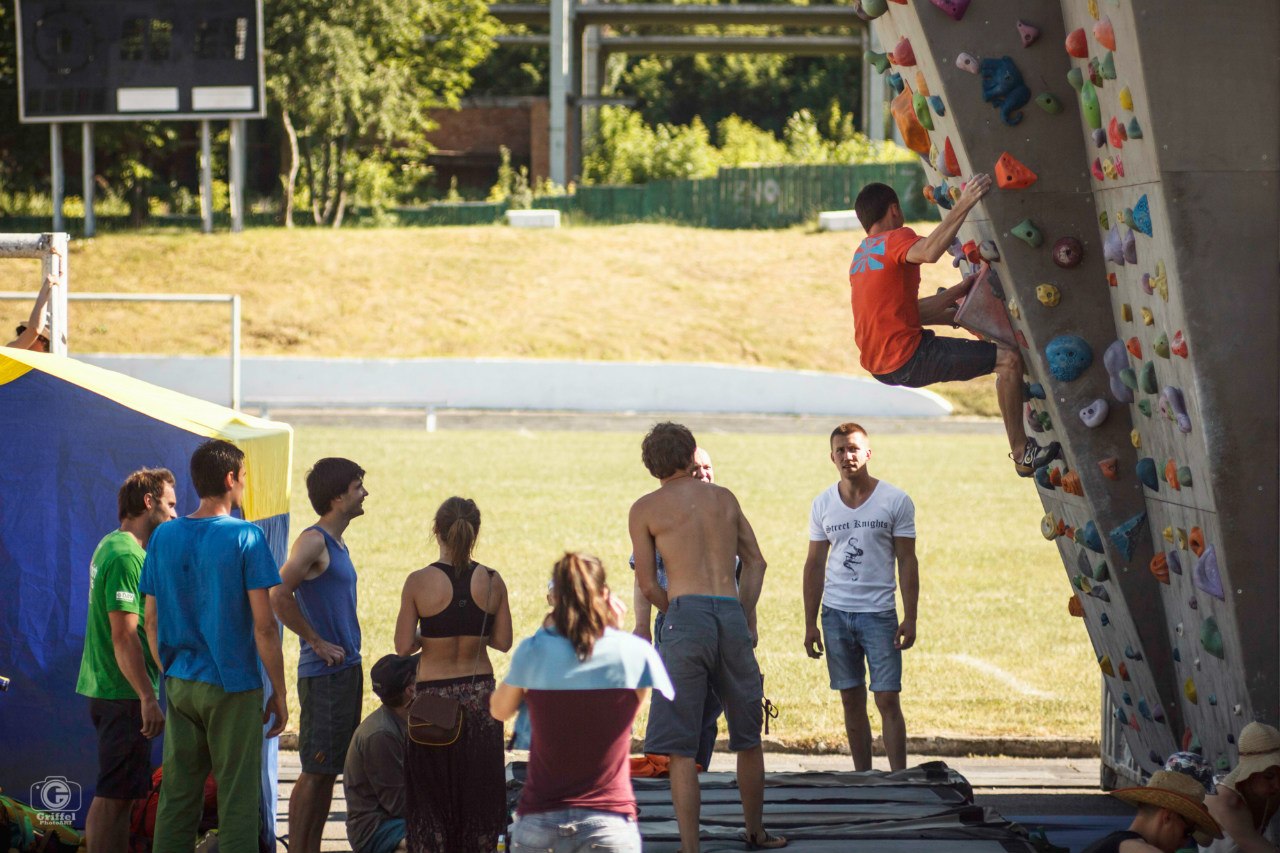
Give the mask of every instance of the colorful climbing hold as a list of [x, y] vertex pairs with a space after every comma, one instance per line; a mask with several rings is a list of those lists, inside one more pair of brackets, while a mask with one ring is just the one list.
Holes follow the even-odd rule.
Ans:
[[1129, 264], [1137, 264], [1136, 240], [1135, 233], [1132, 229], [1128, 229], [1124, 233], [1122, 240], [1122, 248], [1125, 260]]
[[1167, 558], [1164, 553], [1157, 553], [1152, 559], [1149, 566], [1151, 573], [1163, 584], [1169, 584], [1169, 568]]
[[1205, 546], [1203, 531], [1198, 527], [1192, 527], [1187, 540], [1190, 550], [1198, 557], [1203, 553]]
[[1088, 0], [1087, 6], [1090, 16], [1096, 21], [1099, 17], [1099, 9], [1097, 0]]
[[[1143, 415], [1149, 418], [1152, 414], [1152, 407], [1149, 399], [1142, 399], [1137, 402], [1137, 407]], [[1135, 378], [1136, 383], [1136, 374], [1133, 374]]]
[[961, 173], [957, 157], [949, 137], [944, 140], [942, 161], [945, 168], [944, 173], [949, 177], [958, 177]]
[[1120, 91], [1118, 97], [1119, 104], [1121, 108], [1127, 111], [1133, 111], [1133, 105], [1132, 96], [1129, 87], [1125, 86]]
[[1099, 658], [1098, 663], [1103, 674], [1108, 676], [1115, 677], [1116, 674], [1109, 656], [1105, 654]]
[[1202, 623], [1200, 629], [1200, 641], [1203, 648], [1209, 653], [1220, 659], [1224, 659], [1224, 643], [1222, 635], [1216, 620], [1213, 616], [1208, 616]]
[[[927, 158], [930, 148], [929, 137], [917, 114], [914, 104], [914, 95], [909, 87], [905, 87], [901, 93], [891, 101], [891, 112], [905, 145], [922, 156]], [[935, 192], [935, 202], [942, 204]]]
[[1051, 541], [1058, 536], [1057, 527], [1057, 522], [1052, 513], [1046, 513], [1042, 518], [1040, 524], [1041, 532], [1045, 539]]
[[1121, 308], [1121, 317], [1124, 322], [1133, 322], [1133, 317], [1132, 306], [1128, 303], [1122, 303]]
[[944, 183], [935, 188], [934, 193], [934, 202], [940, 207], [948, 210], [952, 208], [953, 204], [948, 186]]
[[1149, 203], [1147, 195], [1143, 194], [1133, 208], [1132, 219], [1132, 227], [1149, 237], [1153, 235]]
[[1010, 230], [1011, 234], [1034, 248], [1039, 247], [1043, 242], [1043, 235], [1030, 219], [1024, 219], [1016, 225]]
[[1010, 57], [1006, 56], [999, 59], [985, 59], [980, 62], [980, 72], [982, 79], [982, 98], [1000, 111], [1002, 119], [1008, 126], [1014, 126], [1022, 120], [1021, 108], [1030, 100], [1031, 94], [1020, 72]]
[[1138, 389], [1137, 373], [1131, 368], [1124, 368], [1119, 373], [1119, 378], [1126, 388], [1135, 391]]
[[1158, 388], [1155, 371], [1154, 363], [1151, 361], [1146, 361], [1142, 366], [1139, 376], [1139, 382], [1140, 388], [1144, 393], [1153, 394], [1157, 392]]
[[[1154, 316], [1150, 309], [1144, 307], [1140, 309], [1144, 325], [1149, 326], [1154, 325]], [[1174, 351], [1176, 355], [1176, 350], [1174, 350]]]
[[1167, 406], [1181, 433], [1188, 434], [1192, 431], [1192, 426], [1182, 391], [1178, 388], [1173, 386], [1166, 386], [1161, 393], [1162, 405]]
[[1000, 155], [995, 165], [995, 170], [997, 185], [1003, 189], [1024, 189], [1034, 184], [1037, 178], [1034, 172], [1006, 151]]
[[1094, 23], [1093, 30], [1094, 38], [1104, 47], [1112, 51], [1116, 49], [1116, 43], [1113, 26], [1108, 16], [1104, 16]]
[[1051, 284], [1041, 284], [1036, 287], [1037, 300], [1047, 307], [1055, 307], [1060, 303], [1061, 295], [1059, 288]]
[[886, 81], [895, 95], [902, 94], [905, 85], [905, 82], [902, 77], [898, 72], [890, 72], [886, 77]]
[[1133, 392], [1123, 380], [1121, 375], [1123, 371], [1128, 369], [1128, 357], [1125, 342], [1118, 340], [1108, 346], [1104, 353], [1103, 360], [1104, 366], [1109, 374], [1111, 395], [1120, 403], [1131, 403], [1135, 400]]
[[1111, 599], [1108, 592], [1102, 585], [1095, 585], [1088, 590], [1088, 595], [1109, 603]]
[[1075, 335], [1061, 335], [1052, 339], [1046, 347], [1045, 352], [1051, 374], [1060, 381], [1067, 382], [1075, 380], [1093, 363], [1093, 353], [1091, 347], [1083, 338]]
[[1185, 550], [1188, 548], [1189, 538], [1187, 531], [1182, 528], [1177, 528], [1175, 532], [1176, 541], [1178, 548]]
[[1178, 330], [1174, 333], [1170, 347], [1171, 353], [1186, 359], [1188, 356], [1188, 347], [1182, 330]]
[[1169, 570], [1172, 574], [1183, 575], [1180, 553], [1176, 550], [1171, 550], [1166, 553], [1166, 559]]
[[934, 127], [927, 100], [925, 96], [917, 93], [912, 95], [912, 105], [918, 122], [927, 130], [933, 130]]
[[1014, 319], [1020, 319], [1021, 317], [1019, 308], [1017, 304], [1013, 299], [1009, 299], [1006, 305], [1007, 311], [1010, 317]]
[[1084, 79], [1082, 70], [1078, 67], [1074, 67], [1069, 70], [1067, 77], [1068, 81], [1075, 90], [1080, 91], [1082, 87]]
[[1100, 73], [1103, 79], [1114, 80], [1118, 77], [1115, 66], [1114, 54], [1109, 51], [1102, 57], [1099, 63]]
[[1090, 519], [1081, 529], [1080, 538], [1083, 546], [1096, 553], [1104, 553], [1101, 537], [1094, 522]]
[[979, 60], [972, 55], [966, 52], [962, 52], [957, 55], [955, 62], [956, 67], [963, 71], [973, 74], [978, 74], [980, 69]]
[[1050, 482], [1056, 487], [1060, 486], [1062, 481], [1062, 469], [1058, 467], [1055, 467], [1043, 466], [1048, 468]]
[[1153, 350], [1157, 356], [1168, 359], [1170, 356], [1169, 342], [1166, 333], [1160, 333], [1153, 342]]
[[1131, 560], [1138, 544], [1146, 528], [1147, 516], [1144, 511], [1127, 520], [1110, 531], [1109, 537], [1113, 545], [1124, 557], [1126, 561]]
[[1118, 707], [1114, 709], [1113, 714], [1118, 721], [1123, 725], [1128, 725], [1128, 719], [1123, 708]]
[[930, 95], [928, 98], [929, 104], [933, 111], [935, 113], [939, 116], [945, 116], [945, 106], [941, 97], [936, 95]]
[[1100, 227], [1105, 230], [1110, 229], [1109, 216], [1105, 210], [1099, 213], [1098, 219]]
[[1033, 399], [1046, 399], [1046, 393], [1041, 383], [1035, 382], [1027, 384], [1024, 389], [1025, 395]]
[[905, 35], [899, 41], [890, 55], [890, 59], [893, 64], [906, 67], [916, 66], [916, 56], [909, 40]]
[[1138, 337], [1132, 336], [1126, 342], [1126, 348], [1129, 353], [1135, 357], [1141, 359], [1142, 357], [1142, 352], [1141, 343]]
[[1061, 268], [1070, 269], [1079, 265], [1083, 258], [1083, 246], [1077, 238], [1070, 236], [1065, 236], [1056, 241], [1052, 250], [1052, 257], [1055, 264]]
[[1089, 80], [1096, 88], [1103, 88], [1105, 84], [1101, 71], [1101, 67], [1100, 60], [1095, 57], [1089, 59], [1087, 67], [1088, 71]]
[[1110, 262], [1122, 266], [1126, 263], [1123, 247], [1123, 239], [1119, 229], [1119, 225], [1113, 225], [1104, 241], [1104, 259]]
[[1098, 398], [1079, 411], [1079, 417], [1086, 427], [1092, 428], [1096, 428], [1102, 425], [1108, 417], [1109, 411], [1109, 405], [1105, 399]]
[[1137, 651], [1131, 646], [1126, 646], [1125, 653], [1124, 651], [1125, 657], [1131, 660], [1139, 661], [1143, 660], [1142, 654], [1138, 651]]
[[1177, 475], [1177, 468], [1176, 461], [1172, 459], [1168, 459], [1164, 468], [1164, 477], [1165, 481], [1170, 487], [1176, 491], [1181, 491], [1181, 485]]
[[1070, 471], [1063, 474], [1061, 478], [1061, 488], [1065, 493], [1083, 497], [1084, 495], [1082, 482], [1079, 474], [1074, 471]]
[[1119, 471], [1118, 458], [1114, 457], [1109, 457], [1098, 461], [1098, 465], [1105, 478], [1112, 480], [1117, 480], [1119, 476]]
[[861, 4], [862, 10], [869, 18], [874, 19], [880, 17], [888, 11], [886, 0], [862, 0]]
[[874, 51], [867, 51], [865, 55], [868, 63], [875, 69], [877, 73], [884, 74], [890, 66], [888, 54]]
[[[1034, 470], [1033, 477], [1039, 486], [1049, 491], [1053, 491], [1055, 487], [1051, 479], [1048, 466], [1042, 466]], [[1037, 427], [1039, 423], [1033, 422]]]
[[1057, 97], [1049, 92], [1041, 92], [1035, 99], [1037, 104], [1048, 114], [1057, 114], [1061, 113], [1063, 108], [1061, 103]]
[[1109, 579], [1109, 569], [1108, 564], [1104, 561], [1100, 561], [1093, 567], [1092, 572], [1094, 579], [1098, 581], [1105, 581]]
[[927, 97], [931, 94], [928, 87], [923, 71], [918, 68], [915, 77], [915, 91], [919, 94]]
[[1209, 545], [1204, 550], [1197, 561], [1193, 574], [1193, 581], [1196, 587], [1220, 600], [1225, 600], [1224, 591], [1217, 559], [1215, 546]]
[[1065, 44], [1066, 52], [1071, 56], [1075, 58], [1085, 58], [1089, 56], [1087, 37], [1083, 28], [1079, 28], [1067, 34]]
[[1165, 720], [1165, 715], [1162, 707], [1158, 703], [1153, 710], [1152, 714], [1154, 722], [1163, 723]]
[[1123, 147], [1124, 138], [1122, 135], [1123, 131], [1123, 127], [1119, 122], [1117, 118], [1113, 116], [1110, 120], [1107, 127], [1107, 137], [1109, 145], [1113, 148], [1119, 149]]
[[955, 21], [960, 21], [963, 17], [970, 3], [970, 0], [931, 0], [934, 6], [943, 11]]
[[1143, 717], [1144, 719], [1153, 720], [1153, 717], [1150, 711], [1147, 703], [1145, 699], [1140, 698], [1137, 707], [1139, 712]]
[[1030, 349], [1029, 344], [1024, 334], [1020, 328], [1014, 331], [1014, 337], [1020, 348], [1025, 349]]
[[1096, 158], [1091, 165], [1091, 173], [1096, 180], [1101, 181], [1105, 180], [1106, 175], [1103, 169], [1102, 161], [1100, 158]]
[[1039, 28], [1021, 19], [1017, 21], [1017, 28], [1023, 48], [1027, 48], [1037, 41], [1040, 35]]
[[1126, 130], [1128, 138], [1132, 140], [1143, 139], [1143, 132], [1141, 126], [1135, 115], [1130, 120], [1127, 125]]
[[1193, 679], [1188, 677], [1184, 684], [1184, 694], [1189, 701], [1194, 704], [1198, 704], [1198, 695], [1196, 686]]
[[1101, 159], [1101, 165], [1105, 178], [1115, 180], [1120, 176], [1114, 161], [1109, 157]]
[[1177, 475], [1180, 482], [1184, 487], [1189, 487], [1193, 485], [1192, 470], [1187, 466], [1180, 466], [1177, 471]]
[[1081, 88], [1081, 102], [1083, 114], [1086, 121], [1091, 129], [1098, 129], [1102, 128], [1101, 110], [1095, 86], [1091, 81], [1085, 81]]
[[1164, 264], [1162, 260], [1157, 260], [1157, 272], [1152, 278], [1150, 283], [1156, 293], [1158, 293], [1165, 302], [1168, 302], [1168, 280]]
[[1155, 461], [1147, 456], [1138, 460], [1136, 467], [1136, 472], [1139, 479], [1147, 488], [1153, 491], [1158, 491], [1158, 479], [1156, 473]]
[[[1100, 128], [1091, 131], [1091, 137], [1096, 148], [1103, 148], [1107, 143], [1106, 131]], [[1099, 160], [1096, 172], [1101, 172], [1101, 164]], [[1098, 176], [1099, 180], [1103, 179], [1100, 173]]]
[[1126, 663], [1122, 661], [1119, 664], [1117, 668], [1117, 672], [1120, 678], [1124, 681], [1129, 681], [1130, 679]]
[[979, 246], [979, 253], [981, 258], [989, 262], [994, 262], [999, 261], [1001, 256], [997, 245], [994, 241], [988, 240], [982, 242]]

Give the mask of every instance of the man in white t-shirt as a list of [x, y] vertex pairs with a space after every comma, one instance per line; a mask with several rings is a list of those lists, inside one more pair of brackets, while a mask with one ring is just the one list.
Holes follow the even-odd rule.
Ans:
[[[893, 771], [906, 767], [906, 730], [899, 699], [901, 690], [901, 653], [915, 642], [919, 579], [915, 543], [914, 505], [904, 491], [872, 477], [866, 466], [872, 453], [866, 431], [857, 423], [843, 423], [831, 433], [831, 457], [841, 479], [813, 500], [809, 529], [809, 547], [803, 574], [806, 652], [812, 659], [822, 657], [825, 645], [831, 688], [840, 692], [847, 734], [856, 771], [870, 770], [872, 737], [866, 707], [868, 685], [882, 720], [884, 746]], [[895, 565], [902, 584], [904, 618], [899, 621], [895, 604]], [[822, 630], [819, 634], [818, 621], [820, 604]], [[869, 685], [864, 670], [870, 669]]]

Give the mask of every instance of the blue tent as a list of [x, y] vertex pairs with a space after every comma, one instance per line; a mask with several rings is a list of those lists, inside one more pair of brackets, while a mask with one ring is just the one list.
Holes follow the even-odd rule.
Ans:
[[[67, 358], [0, 347], [0, 675], [11, 680], [7, 692], [0, 693], [0, 788], [19, 799], [40, 804], [31, 787], [62, 776], [67, 812], [76, 812], [75, 825], [81, 826], [97, 781], [96, 742], [88, 712], [88, 700], [75, 692], [85, 632], [91, 554], [102, 537], [118, 526], [116, 493], [127, 474], [144, 466], [169, 468], [177, 479], [178, 513], [191, 513], [199, 503], [188, 474], [189, 457], [195, 447], [211, 437], [229, 440], [245, 451], [249, 479], [243, 514], [265, 530], [278, 563], [286, 557], [292, 438], [290, 426], [252, 417]], [[274, 839], [276, 740], [264, 741], [264, 832]]]

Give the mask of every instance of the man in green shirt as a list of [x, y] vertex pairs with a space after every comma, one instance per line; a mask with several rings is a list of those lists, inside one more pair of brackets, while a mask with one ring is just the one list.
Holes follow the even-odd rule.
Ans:
[[86, 821], [86, 853], [104, 853], [127, 850], [131, 804], [149, 793], [151, 771], [149, 739], [161, 733], [165, 719], [158, 703], [159, 669], [145, 640], [143, 600], [137, 591], [147, 543], [156, 527], [176, 516], [175, 479], [167, 469], [140, 469], [129, 476], [118, 492], [119, 529], [107, 535], [96, 548], [90, 567], [90, 591], [84, 648], [76, 691], [90, 698], [90, 712], [98, 737], [99, 773], [94, 797]]

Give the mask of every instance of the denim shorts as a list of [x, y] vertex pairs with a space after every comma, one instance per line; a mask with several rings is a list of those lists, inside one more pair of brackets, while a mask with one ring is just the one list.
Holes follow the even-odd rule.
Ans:
[[931, 330], [923, 330], [921, 340], [915, 352], [903, 366], [888, 374], [874, 374], [875, 379], [885, 384], [918, 388], [945, 381], [964, 381], [994, 372], [997, 356], [997, 346], [991, 342], [965, 338], [939, 337]]
[[760, 746], [763, 721], [763, 690], [761, 678], [744, 612], [737, 598], [687, 594], [673, 599], [665, 615], [658, 649], [676, 691], [673, 701], [653, 692], [649, 723], [646, 735], [645, 752], [693, 757], [697, 756], [706, 694], [711, 686], [724, 706], [729, 733], [729, 749], [737, 752]]
[[641, 853], [641, 838], [636, 821], [622, 814], [579, 808], [571, 808], [518, 816], [511, 830], [510, 853], [588, 853], [592, 851], [607, 851], [611, 853]]
[[871, 675], [869, 689], [874, 692], [900, 692], [902, 668], [901, 651], [893, 646], [899, 622], [895, 610], [864, 613], [846, 612], [823, 605], [821, 612], [822, 631], [831, 689], [842, 690], [863, 686], [865, 677], [864, 658]]

